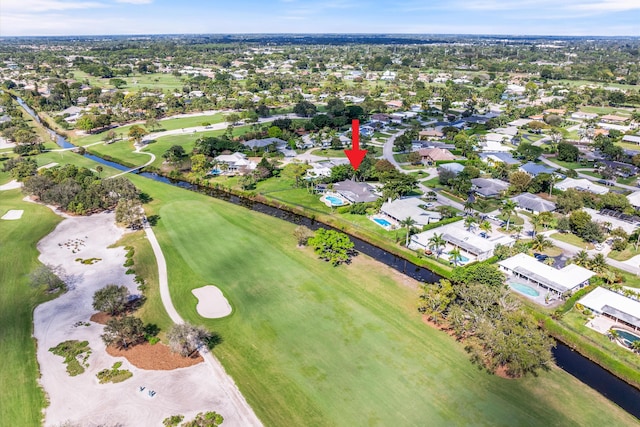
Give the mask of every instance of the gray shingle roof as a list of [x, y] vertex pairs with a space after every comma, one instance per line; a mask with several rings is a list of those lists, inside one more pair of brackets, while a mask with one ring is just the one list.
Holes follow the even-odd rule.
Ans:
[[536, 212], [540, 212], [553, 211], [556, 209], [556, 205], [552, 202], [546, 200], [538, 196], [534, 195], [530, 193], [523, 193], [510, 199], [517, 203], [519, 207], [530, 210]]

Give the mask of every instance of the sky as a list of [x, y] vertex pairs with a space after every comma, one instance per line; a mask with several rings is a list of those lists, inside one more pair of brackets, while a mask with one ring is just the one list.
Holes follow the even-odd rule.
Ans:
[[0, 37], [11, 36], [150, 34], [220, 33], [374, 33], [463, 34], [547, 35], [605, 36], [640, 36], [640, 0], [330, 0], [49, 0], [0, 0]]

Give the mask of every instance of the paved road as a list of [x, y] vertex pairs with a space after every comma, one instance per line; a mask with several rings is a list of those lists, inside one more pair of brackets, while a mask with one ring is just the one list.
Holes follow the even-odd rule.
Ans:
[[383, 158], [390, 162], [392, 164], [399, 170], [402, 172], [407, 173], [408, 171], [403, 170], [399, 163], [394, 159], [393, 152], [394, 145], [395, 139], [399, 136], [404, 134], [407, 130], [402, 130], [387, 139], [383, 146]]
[[[237, 387], [233, 379], [225, 372], [224, 368], [211, 352], [201, 349], [200, 352], [206, 362], [211, 368], [213, 375], [213, 380], [223, 387], [228, 399], [232, 403], [236, 410], [240, 422], [239, 426], [254, 426], [259, 427], [263, 425], [245, 399]], [[152, 228], [147, 224], [145, 227], [145, 232], [154, 252], [158, 267], [160, 295], [166, 311], [174, 323], [179, 324], [185, 323], [175, 308], [172, 302], [169, 289], [166, 260], [165, 259], [158, 241]]]

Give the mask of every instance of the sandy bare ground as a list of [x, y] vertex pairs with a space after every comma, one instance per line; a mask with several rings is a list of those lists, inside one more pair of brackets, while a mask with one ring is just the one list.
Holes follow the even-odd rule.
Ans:
[[17, 181], [18, 180], [13, 180], [3, 185], [0, 185], [0, 191], [4, 191], [9, 190], [20, 188], [22, 187], [22, 183]]
[[8, 210], [0, 219], [5, 220], [20, 220], [24, 212], [24, 210]]
[[232, 313], [232, 308], [228, 301], [220, 289], [213, 285], [210, 285], [191, 290], [194, 295], [198, 299], [198, 303], [196, 307], [197, 312], [204, 318], [221, 318], [227, 316]]
[[51, 162], [38, 168], [38, 170], [40, 170], [52, 168], [58, 165], [58, 163], [56, 162]]
[[[91, 307], [93, 292], [111, 283], [126, 285], [133, 293], [137, 293], [132, 276], [124, 273], [125, 252], [123, 248], [106, 248], [121, 237], [124, 231], [114, 226], [114, 214], [104, 213], [87, 217], [72, 217], [62, 221], [53, 232], [39, 242], [40, 260], [44, 263], [63, 266], [71, 282], [70, 291], [58, 298], [38, 306], [34, 313], [34, 335], [38, 342], [37, 356], [41, 372], [41, 383], [49, 397], [50, 405], [45, 411], [45, 426], [56, 426], [68, 420], [88, 426], [104, 423], [111, 425], [118, 423], [124, 426], [160, 426], [164, 418], [176, 414], [184, 414], [188, 419], [201, 411], [214, 410], [225, 417], [225, 426], [246, 426], [236, 414], [233, 403], [228, 399], [226, 390], [216, 381], [210, 365], [206, 363], [170, 371], [153, 371], [138, 369], [123, 358], [109, 356], [100, 338], [104, 326], [91, 322], [90, 326], [73, 326], [80, 322], [88, 322], [94, 311]], [[88, 340], [92, 353], [88, 359], [89, 366], [83, 374], [70, 378], [61, 357], [52, 354], [48, 349], [68, 339]], [[133, 377], [119, 384], [99, 384], [95, 376], [98, 371], [112, 366], [115, 361], [123, 361], [122, 368], [131, 370]], [[101, 258], [102, 260], [92, 265], [85, 265], [75, 261], [76, 258]], [[156, 391], [155, 397], [149, 397], [148, 390]], [[146, 387], [141, 393], [140, 386]]]

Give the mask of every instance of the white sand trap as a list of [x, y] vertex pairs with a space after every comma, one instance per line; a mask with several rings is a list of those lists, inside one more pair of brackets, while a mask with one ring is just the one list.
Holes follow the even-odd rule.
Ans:
[[52, 162], [38, 168], [38, 170], [48, 169], [54, 167], [58, 165], [58, 163], [56, 162]]
[[21, 218], [23, 214], [24, 210], [9, 210], [5, 215], [0, 218], [3, 220], [16, 220], [21, 219]]
[[197, 312], [204, 318], [221, 318], [227, 316], [232, 313], [232, 308], [222, 292], [215, 286], [210, 285], [191, 290], [198, 300], [198, 303], [196, 307]]
[[3, 185], [0, 185], [0, 191], [10, 190], [17, 189], [22, 187], [22, 183], [17, 181], [18, 180], [13, 180]]

